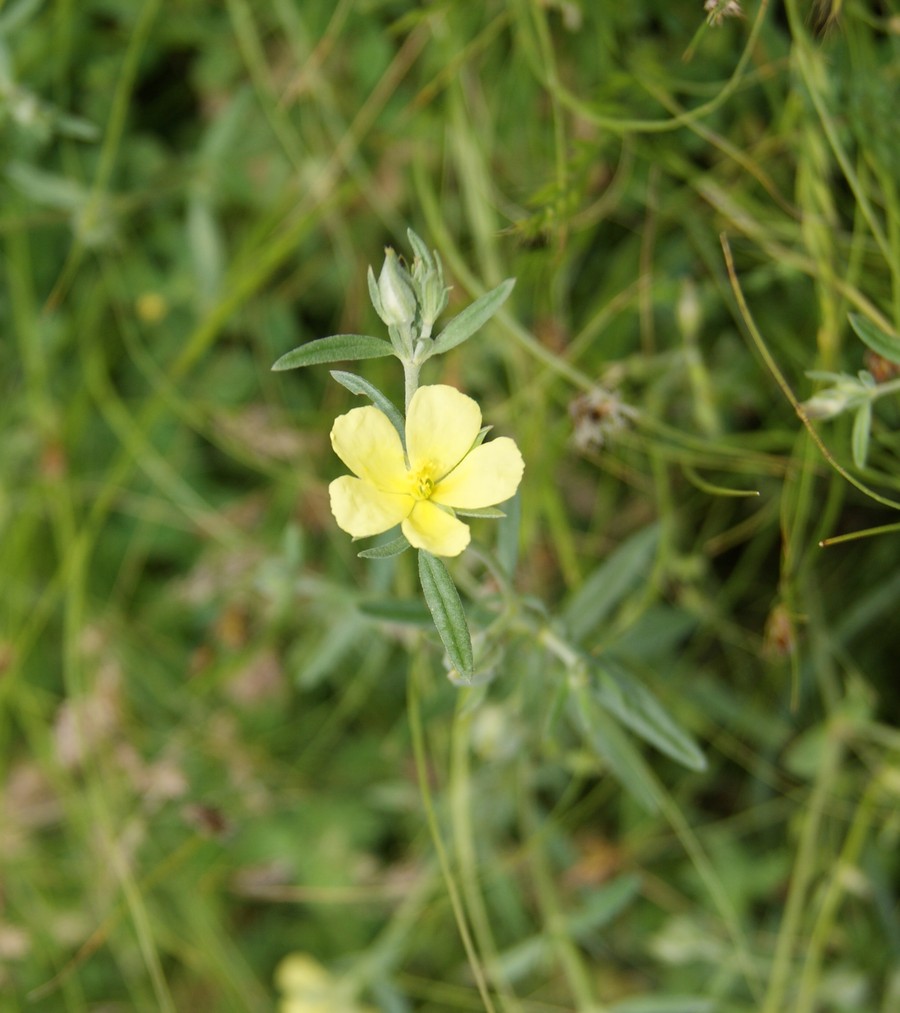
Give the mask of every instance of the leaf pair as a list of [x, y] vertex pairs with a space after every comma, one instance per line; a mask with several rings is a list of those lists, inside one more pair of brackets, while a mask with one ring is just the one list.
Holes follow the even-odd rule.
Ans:
[[[355, 361], [389, 356], [397, 353], [389, 342], [373, 336], [354, 334], [339, 334], [315, 340], [300, 346], [280, 357], [272, 367], [273, 371], [281, 371], [313, 365], [343, 361]], [[420, 362], [456, 347], [472, 336], [493, 316], [508, 297], [515, 283], [514, 279], [507, 279], [494, 289], [479, 298], [451, 320], [430, 344], [424, 347], [428, 350], [419, 358]]]

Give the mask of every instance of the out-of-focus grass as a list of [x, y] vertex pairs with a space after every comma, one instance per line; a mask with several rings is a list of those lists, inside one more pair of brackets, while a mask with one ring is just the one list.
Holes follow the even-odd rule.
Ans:
[[[824, 461], [749, 338], [725, 268], [720, 232], [727, 235], [743, 294], [766, 348], [800, 400], [814, 391], [804, 372], [864, 367], [846, 313], [859, 311], [889, 330], [900, 325], [900, 234], [896, 129], [898, 14], [887, 5], [833, 4], [831, 24], [819, 27], [795, 1], [702, 29], [702, 4], [340, 3], [6, 2], [0, 6], [2, 428], [0, 714], [0, 1005], [5, 1009], [263, 1010], [276, 1006], [275, 966], [295, 953], [294, 979], [325, 981], [334, 1013], [366, 1006], [390, 1012], [484, 1009], [511, 1011], [882, 1011], [900, 1003], [895, 617], [898, 551], [895, 536], [819, 549], [820, 538], [894, 521], [894, 511], [856, 491]], [[449, 685], [427, 627], [372, 617], [417, 595], [410, 559], [362, 561], [328, 514], [326, 482], [339, 472], [326, 433], [353, 399], [321, 370], [272, 375], [269, 365], [288, 348], [332, 332], [382, 333], [366, 298], [365, 271], [410, 225], [438, 248], [449, 270], [455, 309], [509, 275], [519, 282], [503, 314], [423, 380], [455, 383], [482, 401], [488, 420], [517, 440], [526, 457], [517, 588], [545, 602], [552, 629], [510, 628], [492, 683], [465, 691]], [[618, 664], [703, 744], [708, 768], [692, 772], [633, 740], [566, 672], [571, 644]], [[815, 423], [835, 459], [888, 499], [898, 498], [896, 405], [879, 401], [866, 473], [852, 469], [848, 424]], [[478, 627], [493, 583], [473, 553], [453, 567]], [[375, 360], [365, 375], [395, 395], [401, 385], [395, 367]], [[624, 425], [602, 427], [618, 403]]]

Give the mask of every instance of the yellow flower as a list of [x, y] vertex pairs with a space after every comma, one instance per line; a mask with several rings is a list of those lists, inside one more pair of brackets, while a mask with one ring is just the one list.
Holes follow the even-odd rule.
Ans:
[[358, 1006], [349, 996], [346, 984], [338, 980], [310, 954], [297, 952], [289, 954], [280, 962], [275, 972], [276, 987], [285, 995], [279, 1006], [279, 1013], [376, 1013], [370, 1006]]
[[470, 543], [469, 527], [455, 516], [453, 510], [478, 510], [501, 503], [514, 495], [524, 471], [524, 462], [514, 440], [504, 437], [474, 446], [481, 427], [481, 412], [476, 402], [454, 388], [444, 385], [421, 386], [411, 398], [406, 421], [406, 457], [399, 435], [387, 416], [372, 406], [356, 408], [336, 419], [331, 434], [333, 449], [355, 476], [342, 476], [330, 484], [331, 509], [339, 526], [354, 537], [366, 537], [385, 532], [399, 523], [403, 533], [412, 546], [440, 556], [457, 556]]

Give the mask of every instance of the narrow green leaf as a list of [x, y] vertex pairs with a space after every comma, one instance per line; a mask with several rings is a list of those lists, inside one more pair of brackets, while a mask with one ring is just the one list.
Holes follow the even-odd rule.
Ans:
[[705, 756], [691, 736], [678, 725], [651, 691], [623, 668], [609, 661], [591, 666], [598, 677], [597, 698], [601, 706], [632, 731], [657, 749], [691, 770], [702, 771], [707, 767]]
[[900, 364], [900, 337], [888, 334], [869, 320], [858, 314], [849, 314], [848, 318], [852, 328], [860, 339], [872, 350], [884, 358], [896, 364]]
[[435, 339], [430, 354], [442, 354], [462, 343], [470, 337], [490, 319], [507, 299], [515, 284], [515, 279], [507, 279], [494, 289], [479, 298], [450, 321]]
[[[579, 941], [584, 941], [620, 914], [640, 894], [641, 880], [637, 874], [625, 874], [589, 893], [584, 907], [563, 917], [559, 928], [568, 936]], [[535, 968], [543, 961], [552, 959], [555, 942], [547, 933], [532, 936], [502, 952], [490, 966], [494, 973], [502, 976], [504, 981], [513, 984], [534, 973]]]
[[583, 908], [574, 911], [565, 918], [565, 924], [568, 931], [575, 938], [582, 939], [590, 933], [595, 932], [607, 925], [615, 918], [640, 895], [642, 883], [641, 877], [634, 873], [626, 873], [592, 890], [585, 896]]
[[600, 706], [588, 685], [574, 685], [568, 701], [568, 712], [571, 719], [584, 737], [588, 745], [608, 766], [611, 772], [621, 784], [645, 810], [653, 812], [659, 809], [659, 792], [654, 778], [644, 758], [616, 721]]
[[563, 620], [576, 641], [580, 641], [593, 629], [606, 619], [634, 588], [645, 582], [651, 569], [659, 538], [659, 527], [652, 524], [633, 535], [613, 552], [586, 580], [570, 599], [563, 612]]
[[272, 367], [272, 371], [281, 371], [306, 366], [345, 360], [356, 360], [383, 357], [393, 354], [393, 347], [383, 340], [372, 336], [348, 334], [341, 334], [315, 340], [300, 346], [280, 357]]
[[859, 468], [864, 468], [866, 464], [871, 429], [872, 413], [872, 402], [867, 400], [861, 404], [855, 415], [852, 430], [852, 454], [855, 465]]
[[5, 173], [8, 179], [28, 198], [43, 206], [69, 211], [85, 207], [90, 199], [90, 193], [84, 187], [70, 179], [40, 170], [31, 165], [16, 161], [11, 161], [6, 166]]
[[323, 634], [308, 650], [303, 652], [300, 662], [297, 666], [297, 684], [305, 688], [311, 688], [319, 684], [339, 669], [346, 670], [350, 663], [349, 659], [358, 650], [361, 639], [366, 635], [366, 622], [361, 616], [351, 613], [341, 615], [338, 621]]
[[474, 674], [474, 661], [471, 639], [466, 618], [458, 592], [446, 567], [440, 559], [423, 550], [419, 550], [419, 573], [422, 589], [437, 630], [452, 664], [463, 678], [470, 679]]
[[459, 515], [476, 518], [503, 519], [506, 515], [504, 512], [494, 507], [487, 507], [474, 509], [476, 508], [466, 510], [457, 508], [455, 512]]
[[402, 442], [405, 448], [405, 425], [403, 417], [394, 404], [376, 387], [368, 381], [354, 373], [331, 369], [330, 374], [336, 381], [352, 393], [368, 397], [376, 407], [384, 413], [392, 423], [400, 436]]
[[380, 559], [393, 557], [400, 554], [410, 547], [410, 542], [402, 535], [397, 538], [383, 544], [369, 548], [358, 553], [358, 558]]

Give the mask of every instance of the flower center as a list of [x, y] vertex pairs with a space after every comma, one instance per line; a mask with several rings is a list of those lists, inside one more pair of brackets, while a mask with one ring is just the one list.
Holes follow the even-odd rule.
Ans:
[[434, 489], [435, 484], [432, 475], [432, 469], [430, 464], [420, 468], [417, 472], [411, 474], [411, 491], [413, 496], [419, 500], [426, 500], [430, 498]]

